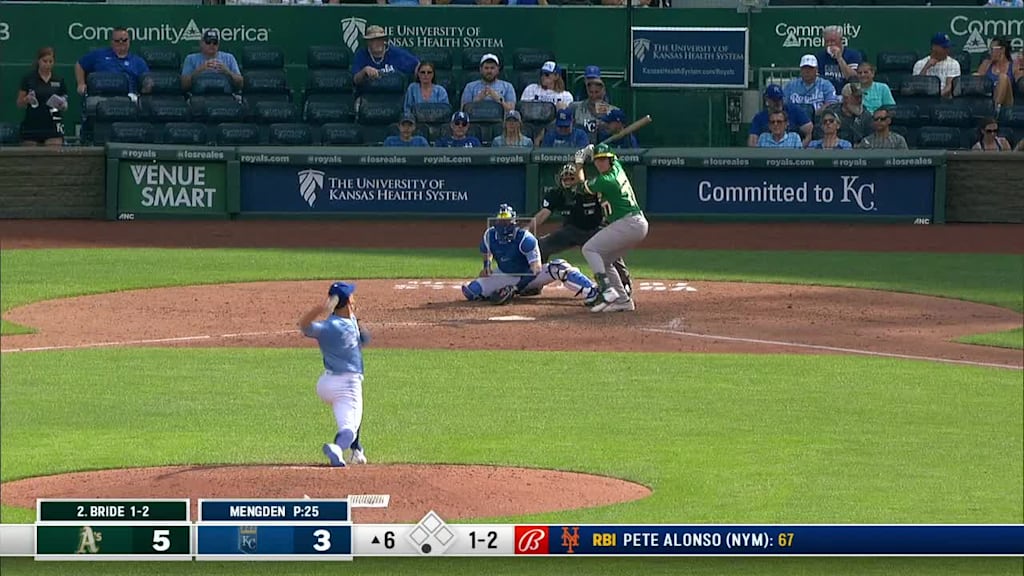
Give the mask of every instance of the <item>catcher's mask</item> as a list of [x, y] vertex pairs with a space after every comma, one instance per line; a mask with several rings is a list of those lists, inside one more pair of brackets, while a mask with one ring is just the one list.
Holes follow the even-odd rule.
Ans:
[[504, 243], [509, 243], [514, 240], [517, 230], [516, 218], [517, 216], [515, 211], [509, 204], [503, 204], [499, 206], [498, 212], [495, 217], [494, 226], [498, 241]]
[[567, 163], [562, 167], [557, 176], [557, 182], [559, 186], [565, 189], [570, 189], [578, 183], [578, 170], [576, 165], [572, 163]]

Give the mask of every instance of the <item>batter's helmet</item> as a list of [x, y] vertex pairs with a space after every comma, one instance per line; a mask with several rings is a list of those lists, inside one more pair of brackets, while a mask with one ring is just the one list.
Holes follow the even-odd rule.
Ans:
[[602, 158], [609, 158], [614, 159], [617, 157], [611, 147], [606, 144], [599, 144], [594, 150], [593, 159]]
[[501, 204], [495, 217], [495, 221], [494, 225], [497, 237], [499, 241], [507, 243], [513, 241], [515, 237], [517, 228], [516, 220], [517, 216], [516, 212], [509, 204]]

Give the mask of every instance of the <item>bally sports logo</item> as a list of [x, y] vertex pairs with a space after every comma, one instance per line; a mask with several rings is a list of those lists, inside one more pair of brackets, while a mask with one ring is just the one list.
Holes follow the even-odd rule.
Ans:
[[304, 201], [306, 201], [310, 207], [313, 207], [317, 198], [317, 193], [323, 189], [325, 172], [311, 169], [298, 171], [299, 192]]
[[514, 532], [515, 538], [515, 554], [549, 554], [549, 534], [547, 526], [521, 526], [517, 525]]

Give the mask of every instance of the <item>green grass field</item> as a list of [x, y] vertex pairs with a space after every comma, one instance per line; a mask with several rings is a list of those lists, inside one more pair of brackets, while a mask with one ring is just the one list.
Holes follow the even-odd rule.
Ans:
[[[525, 465], [605, 474], [641, 482], [655, 489], [652, 497], [621, 505], [500, 520], [602, 523], [1024, 523], [1024, 388], [1019, 371], [875, 358], [831, 356], [770, 356], [401, 350], [367, 349], [366, 444], [374, 462], [447, 462]], [[319, 447], [333, 420], [310, 389], [319, 372], [319, 355], [312, 349], [159, 349], [145, 348], [5, 354], [0, 365], [0, 480], [79, 470], [165, 464], [322, 462]], [[429, 251], [414, 259], [404, 251], [122, 249], [10, 251], [0, 252], [0, 309], [5, 310], [33, 301], [131, 288], [260, 280], [330, 278], [358, 269], [360, 278], [457, 278], [476, 268], [476, 257], [464, 251]], [[638, 278], [779, 282], [847, 286], [930, 294], [1024, 310], [1024, 262], [1017, 256], [847, 253], [639, 251], [630, 261]], [[201, 571], [219, 574], [322, 574], [351, 570], [364, 574], [907, 574], [1022, 574], [1024, 559], [803, 558], [693, 558], [685, 559], [541, 559], [357, 560], [351, 565], [203, 563]], [[198, 571], [196, 563], [175, 564], [74, 564], [74, 574], [183, 574]], [[67, 574], [69, 566], [6, 558], [0, 562], [4, 574]], [[494, 366], [525, 366], [540, 375], [481, 384], [480, 374], [496, 374]], [[978, 343], [1022, 348], [1020, 332], [972, 336]], [[34, 511], [0, 508], [2, 522], [32, 522]], [[4, 322], [4, 335], [26, 329]], [[274, 426], [253, 429], [254, 416]], [[563, 440], [563, 430], [577, 431], [572, 441]]]

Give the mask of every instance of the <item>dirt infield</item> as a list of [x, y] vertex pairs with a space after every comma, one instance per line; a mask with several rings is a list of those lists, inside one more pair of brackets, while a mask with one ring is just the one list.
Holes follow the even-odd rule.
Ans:
[[[635, 314], [592, 314], [560, 287], [551, 287], [540, 297], [518, 300], [506, 308], [465, 302], [454, 280], [358, 280], [358, 313], [379, 347], [406, 348], [697, 352], [762, 354], [779, 353], [848, 354], [919, 359], [1021, 369], [1021, 351], [957, 344], [950, 340], [966, 334], [1012, 329], [1021, 325], [1022, 315], [1001, 308], [948, 299], [876, 291], [802, 286], [637, 279]], [[3, 504], [28, 507], [38, 497], [302, 497], [341, 497], [358, 493], [390, 493], [393, 505], [386, 511], [360, 510], [359, 522], [416, 521], [430, 506], [447, 519], [541, 512], [607, 504], [645, 497], [650, 490], [627, 482], [578, 474], [566, 482], [565, 473], [494, 467], [371, 465], [340, 470], [319, 466], [176, 467], [82, 473], [26, 479], [4, 484]], [[96, 347], [167, 346], [194, 347], [284, 347], [316, 345], [295, 333], [294, 322], [325, 290], [326, 282], [269, 282], [128, 291], [33, 304], [8, 311], [4, 319], [36, 328], [38, 333], [4, 337], [0, 345], [5, 353]], [[7, 221], [0, 232], [3, 248], [138, 246], [185, 247], [465, 247], [481, 226], [471, 222], [73, 222]], [[644, 248], [834, 250], [1024, 253], [1021, 226], [712, 225], [714, 224], [655, 224]], [[452, 480], [475, 489], [446, 495], [441, 488]], [[500, 343], [486, 337], [501, 323], [503, 337]], [[235, 303], [246, 302], [249, 314], [240, 313]], [[467, 492], [487, 496], [469, 499]]]

